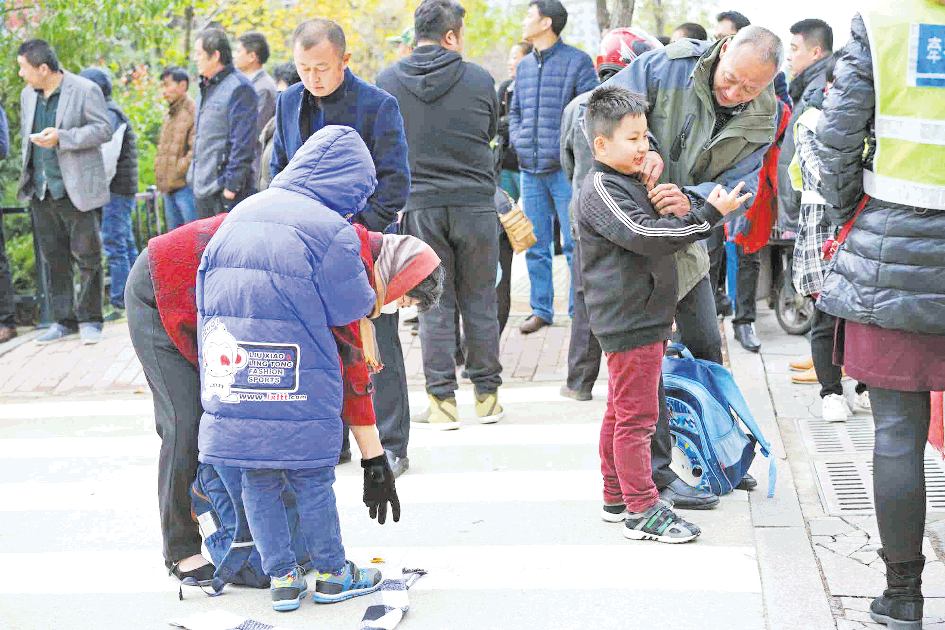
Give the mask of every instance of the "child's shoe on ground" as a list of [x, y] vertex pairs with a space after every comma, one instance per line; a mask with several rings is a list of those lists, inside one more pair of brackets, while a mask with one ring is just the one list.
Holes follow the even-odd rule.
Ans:
[[334, 573], [318, 573], [316, 577], [316, 586], [312, 598], [315, 603], [335, 603], [374, 592], [379, 588], [381, 580], [381, 572], [374, 568], [360, 569], [351, 561], [346, 561], [344, 568]]
[[293, 611], [299, 608], [301, 599], [307, 592], [307, 583], [301, 569], [298, 567], [284, 577], [272, 577], [270, 586], [273, 610], [281, 612]]
[[455, 398], [439, 398], [428, 393], [429, 405], [428, 410], [418, 417], [411, 418], [411, 422], [418, 425], [438, 430], [451, 430], [458, 429], [460, 425], [457, 406]]
[[700, 535], [701, 531], [696, 525], [689, 523], [678, 516], [667, 503], [659, 500], [653, 507], [641, 514], [626, 514], [624, 537], [636, 540], [654, 540], [659, 542], [675, 544], [692, 541]]
[[611, 523], [623, 523], [627, 515], [626, 507], [623, 503], [611, 505], [604, 504], [601, 513], [601, 517], [603, 521]]
[[482, 424], [490, 424], [498, 422], [504, 415], [504, 410], [498, 401], [498, 393], [496, 392], [482, 394], [476, 393], [475, 396], [476, 401], [475, 404], [478, 421]]

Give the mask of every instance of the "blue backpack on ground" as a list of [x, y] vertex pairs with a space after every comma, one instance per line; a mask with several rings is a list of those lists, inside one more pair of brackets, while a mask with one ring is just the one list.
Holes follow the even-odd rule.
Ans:
[[[214, 595], [220, 594], [227, 583], [263, 588], [270, 586], [270, 579], [262, 568], [260, 555], [256, 549], [249, 529], [242, 501], [242, 469], [235, 467], [199, 463], [196, 477], [190, 488], [193, 515], [198, 524], [206, 547], [216, 568], [212, 585]], [[283, 493], [294, 552], [299, 564], [307, 571], [311, 568], [311, 561], [300, 527], [294, 492], [287, 488]]]
[[662, 371], [667, 403], [671, 412], [670, 429], [673, 440], [673, 461], [685, 471], [679, 476], [694, 487], [720, 495], [728, 494], [739, 484], [747, 472], [755, 456], [755, 445], [760, 446], [761, 454], [770, 459], [768, 497], [773, 497], [776, 480], [776, 464], [770, 453], [770, 444], [763, 436], [730, 372], [722, 366], [708, 361], [695, 359], [688, 349], [678, 344], [670, 344], [668, 352], [680, 355], [664, 357]]

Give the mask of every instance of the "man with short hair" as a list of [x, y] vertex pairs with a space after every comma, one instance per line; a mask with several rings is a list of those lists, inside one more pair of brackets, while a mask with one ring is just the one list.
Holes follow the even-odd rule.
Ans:
[[684, 23], [677, 27], [673, 32], [670, 39], [670, 44], [671, 43], [683, 38], [695, 39], [701, 41], [708, 40], [708, 35], [706, 29], [699, 24], [690, 22], [688, 23]]
[[[523, 39], [533, 44], [534, 50], [519, 63], [509, 116], [510, 140], [520, 160], [522, 207], [533, 224], [537, 243], [525, 252], [530, 284], [530, 305], [533, 313], [520, 327], [521, 334], [530, 334], [552, 324], [554, 312], [554, 289], [552, 273], [553, 219], [557, 215], [563, 239], [563, 251], [571, 268], [573, 245], [568, 211], [571, 195], [571, 186], [560, 165], [560, 125], [564, 109], [573, 98], [596, 87], [599, 82], [592, 60], [586, 53], [564, 43], [559, 37], [568, 21], [568, 13], [559, 0], [531, 0], [523, 24]], [[568, 311], [573, 309], [573, 297]]]
[[[402, 119], [397, 100], [389, 94], [357, 77], [348, 67], [351, 55], [348, 51], [344, 32], [337, 23], [326, 19], [313, 19], [302, 23], [295, 30], [292, 40], [293, 57], [302, 83], [290, 87], [279, 95], [276, 110], [276, 124], [270, 168], [273, 177], [283, 170], [290, 159], [311, 135], [326, 125], [344, 125], [355, 129], [368, 147], [375, 165], [377, 185], [364, 210], [353, 219], [373, 231], [383, 231], [396, 221], [397, 213], [404, 207], [410, 187], [407, 146]], [[407, 447], [410, 425], [410, 414], [403, 354], [398, 333], [399, 314], [381, 314], [374, 322], [378, 346], [385, 367], [371, 378], [375, 389], [374, 402], [378, 429], [395, 477], [408, 469]], [[345, 447], [342, 452], [342, 462], [351, 460], [345, 431]]]
[[[266, 126], [275, 114], [275, 105], [278, 92], [274, 79], [266, 71], [263, 66], [269, 58], [270, 53], [268, 43], [263, 34], [257, 31], [249, 31], [238, 38], [234, 51], [233, 59], [235, 67], [249, 79], [258, 97], [257, 112], [257, 138], [261, 135]], [[257, 146], [257, 151], [253, 164], [254, 181], [258, 181], [260, 170], [261, 148]]]
[[193, 156], [196, 106], [194, 101], [188, 94], [189, 76], [181, 67], [169, 67], [161, 72], [162, 96], [169, 106], [160, 133], [154, 162], [156, 187], [163, 195], [166, 229], [170, 231], [197, 218], [193, 192], [186, 179]]
[[[748, 254], [740, 244], [737, 248], [738, 263], [736, 277], [736, 303], [732, 323], [735, 338], [744, 349], [753, 352], [760, 352], [761, 342], [754, 330], [753, 326], [756, 316], [757, 284], [760, 273], [761, 261], [759, 252]], [[710, 278], [715, 295], [718, 314], [723, 316], [731, 314], [731, 303], [724, 292], [725, 276], [725, 236], [724, 229], [721, 225], [714, 228], [712, 237], [707, 241], [711, 261]], [[751, 24], [747, 17], [736, 11], [726, 11], [717, 15], [717, 38], [731, 37]], [[787, 88], [787, 82], [784, 72], [779, 71], [775, 76], [774, 88], [779, 100], [791, 108], [793, 104]]]
[[[778, 37], [766, 29], [754, 26], [743, 29], [736, 36], [713, 43], [682, 39], [665, 48], [645, 53], [605, 84], [624, 87], [647, 96], [649, 129], [657, 147], [651, 147], [643, 173], [654, 206], [661, 214], [684, 215], [704, 202], [717, 184], [729, 189], [744, 181], [744, 191], [756, 192], [763, 158], [775, 135], [776, 97], [771, 84], [783, 58], [783, 47]], [[696, 244], [677, 257], [678, 295], [676, 321], [683, 342], [698, 356], [721, 364], [721, 346], [711, 287], [707, 277], [709, 263], [705, 248]], [[665, 498], [684, 508], [707, 509], [717, 506], [719, 497], [690, 488], [670, 469], [672, 443], [665, 409], [657, 426], [653, 449], [654, 479]], [[752, 479], [742, 482], [750, 489], [756, 482]]]
[[195, 61], [200, 78], [200, 95], [198, 99], [193, 158], [187, 179], [194, 192], [198, 217], [204, 218], [227, 211], [255, 191], [253, 164], [257, 151], [257, 94], [246, 77], [235, 70], [230, 45], [225, 33], [221, 29], [209, 28], [198, 34], [194, 44]]
[[797, 232], [800, 207], [800, 192], [793, 189], [788, 168], [795, 154], [794, 125], [809, 105], [811, 99], [815, 94], [822, 93], [826, 84], [826, 66], [832, 54], [833, 36], [831, 27], [821, 19], [804, 19], [792, 25], [788, 59], [791, 75], [789, 91], [795, 106], [785, 136], [778, 164], [778, 226], [783, 231]]
[[423, 0], [414, 13], [417, 46], [411, 55], [379, 74], [377, 85], [397, 98], [403, 117], [410, 153], [411, 192], [404, 210], [403, 231], [428, 243], [439, 256], [445, 268], [444, 291], [439, 307], [420, 314], [420, 331], [426, 387], [430, 404], [427, 413], [413, 420], [439, 430], [460, 428], [455, 396], [457, 387], [455, 353], [443, 351], [456, 341], [456, 312], [461, 313], [466, 345], [466, 371], [475, 388], [476, 410], [480, 424], [496, 423], [504, 413], [497, 399], [501, 376], [497, 311], [496, 270], [499, 254], [499, 239], [494, 200], [496, 189], [493, 154], [490, 144], [498, 127], [498, 102], [492, 77], [483, 68], [462, 59], [465, 9], [455, 0]]
[[[19, 75], [27, 84], [21, 92], [20, 105], [22, 171], [18, 185], [18, 198], [30, 202], [40, 252], [49, 270], [49, 295], [54, 324], [35, 341], [40, 345], [54, 343], [78, 332], [84, 344], [95, 344], [101, 339], [103, 287], [99, 212], [93, 212], [103, 207], [110, 199], [101, 147], [112, 135], [104, 96], [99, 87], [90, 81], [63, 70], [52, 47], [45, 40], [33, 39], [21, 45], [17, 53]], [[73, 262], [79, 269], [79, 293], [75, 296]]]

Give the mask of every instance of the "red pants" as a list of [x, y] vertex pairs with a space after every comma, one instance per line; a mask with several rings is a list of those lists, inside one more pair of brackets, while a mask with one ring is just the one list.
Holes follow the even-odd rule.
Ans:
[[659, 387], [662, 360], [665, 346], [664, 342], [658, 342], [622, 352], [606, 353], [609, 374], [607, 407], [601, 429], [599, 451], [601, 459], [601, 470], [604, 482], [604, 500], [606, 504], [624, 503], [629, 511], [635, 513], [644, 512], [653, 506], [660, 496], [652, 479], [651, 460], [651, 442], [659, 415]]

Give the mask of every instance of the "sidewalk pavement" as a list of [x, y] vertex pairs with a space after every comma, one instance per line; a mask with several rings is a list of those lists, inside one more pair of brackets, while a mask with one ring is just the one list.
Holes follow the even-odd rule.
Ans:
[[[839, 630], [885, 628], [871, 622], [868, 613], [869, 602], [885, 588], [884, 567], [876, 552], [880, 545], [872, 501], [871, 457], [873, 442], [872, 415], [859, 411], [846, 423], [825, 423], [820, 416], [819, 387], [791, 384], [788, 362], [811, 352], [806, 338], [783, 334], [771, 309], [760, 309], [756, 329], [764, 344], [760, 356], [745, 351], [733, 340], [730, 322], [725, 325], [733, 370], [755, 415], [766, 421], [765, 432], [788, 460], [779, 467], [778, 492], [782, 499], [772, 504], [753, 500], [752, 508], [765, 588], [768, 619], [771, 628], [819, 628], [828, 626], [811, 624], [789, 625], [797, 616], [817, 614], [818, 624], [826, 622], [813, 594], [819, 589], [827, 594], [829, 607]], [[924, 546], [927, 563], [924, 575], [925, 629], [945, 629], [945, 498], [945, 463], [931, 448], [927, 451], [926, 466], [930, 508]], [[785, 608], [768, 602], [769, 582], [779, 590], [803, 589], [809, 597], [803, 606], [790, 605], [790, 597], [784, 598]], [[798, 555], [787, 557], [775, 550], [765, 563], [769, 543], [783, 544], [791, 540]], [[854, 382], [845, 379], [846, 395], [852, 405]], [[745, 385], [763, 373], [765, 388]], [[766, 563], [779, 569], [765, 576]]]

